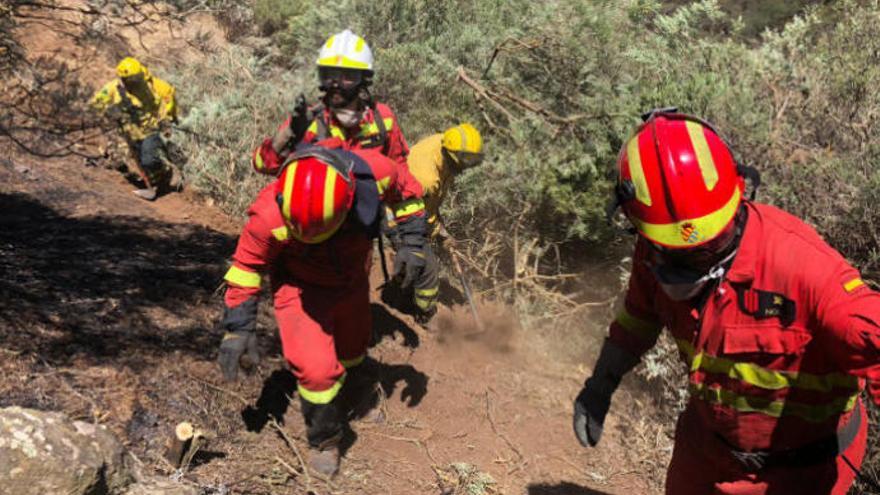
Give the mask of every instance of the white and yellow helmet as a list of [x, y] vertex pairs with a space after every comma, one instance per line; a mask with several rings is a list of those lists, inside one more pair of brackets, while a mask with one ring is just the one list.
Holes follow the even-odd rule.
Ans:
[[373, 57], [371, 49], [363, 38], [347, 29], [330, 37], [321, 48], [316, 64], [320, 67], [373, 71]]

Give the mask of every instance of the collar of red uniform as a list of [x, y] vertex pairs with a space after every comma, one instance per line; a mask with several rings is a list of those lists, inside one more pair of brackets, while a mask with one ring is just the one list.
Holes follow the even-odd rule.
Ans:
[[745, 227], [737, 253], [727, 274], [727, 279], [732, 282], [737, 283], [743, 283], [753, 281], [755, 274], [755, 268], [759, 254], [760, 242], [761, 240], [762, 220], [760, 213], [750, 202], [746, 202], [745, 206], [748, 210], [748, 215]]

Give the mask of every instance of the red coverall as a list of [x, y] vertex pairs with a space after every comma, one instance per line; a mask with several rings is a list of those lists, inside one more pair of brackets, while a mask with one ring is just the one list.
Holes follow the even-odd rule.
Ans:
[[637, 244], [625, 307], [610, 328], [610, 340], [639, 357], [654, 345], [663, 326], [670, 331], [689, 370], [690, 402], [678, 421], [673, 457], [667, 475], [666, 493], [675, 495], [702, 494], [756, 495], [761, 494], [845, 494], [855, 478], [840, 456], [828, 455], [814, 465], [767, 466], [761, 469], [749, 469], [734, 458], [733, 452], [788, 451], [834, 437], [860, 411], [861, 427], [844, 454], [859, 467], [866, 447], [867, 421], [859, 397], [867, 377], [873, 401], [879, 401], [872, 382], [880, 373], [880, 295], [863, 284], [858, 272], [801, 220], [771, 206], [746, 202], [748, 217], [737, 255], [723, 280], [707, 297], [704, 305], [672, 301], [663, 293], [646, 263], [650, 249], [642, 240]]
[[[336, 234], [320, 244], [304, 244], [290, 238], [275, 197], [275, 183], [263, 189], [248, 210], [249, 220], [240, 236], [232, 265], [225, 278], [228, 283], [224, 303], [231, 309], [260, 293], [260, 273], [270, 273], [276, 317], [279, 328], [284, 356], [292, 365], [301, 397], [312, 404], [328, 404], [335, 398], [344, 381], [345, 369], [359, 364], [364, 359], [372, 328], [368, 286], [373, 241], [362, 227], [352, 220], [352, 213]], [[370, 167], [381, 199], [405, 222], [424, 216], [421, 187], [405, 168], [374, 150], [354, 150]], [[384, 212], [385, 205], [376, 205]]]
[[[380, 129], [376, 121], [375, 112], [370, 108], [366, 109], [358, 129], [353, 130], [342, 127], [329, 110], [324, 108], [311, 124], [301, 140], [305, 143], [313, 143], [331, 137], [341, 138], [350, 149], [377, 149], [385, 155], [405, 167], [409, 149], [396, 117], [390, 108], [385, 104], [377, 103], [376, 108], [384, 123], [386, 134], [385, 141], [382, 140]], [[257, 172], [269, 175], [276, 175], [287, 156], [281, 156], [273, 149], [271, 137], [266, 139], [255, 151], [252, 160], [252, 165]], [[290, 125], [290, 116], [279, 126], [280, 130]]]

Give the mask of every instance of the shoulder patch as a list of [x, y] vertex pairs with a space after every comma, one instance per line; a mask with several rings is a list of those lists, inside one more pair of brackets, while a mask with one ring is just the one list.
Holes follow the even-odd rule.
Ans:
[[753, 317], [758, 320], [772, 318], [778, 318], [783, 326], [788, 326], [793, 323], [796, 316], [796, 305], [794, 301], [786, 297], [782, 294], [756, 289], [742, 287], [736, 289], [739, 309], [744, 313]]

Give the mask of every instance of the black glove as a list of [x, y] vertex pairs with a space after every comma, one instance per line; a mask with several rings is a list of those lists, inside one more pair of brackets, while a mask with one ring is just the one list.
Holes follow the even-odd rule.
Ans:
[[594, 446], [599, 442], [603, 429], [604, 421], [610, 406], [612, 396], [624, 375], [639, 363], [639, 359], [611, 342], [606, 340], [601, 350], [592, 375], [587, 381], [575, 400], [574, 406], [573, 425], [576, 437], [584, 447]]
[[248, 368], [257, 364], [259, 360], [255, 331], [257, 311], [257, 300], [253, 298], [233, 308], [225, 308], [223, 320], [220, 325], [225, 331], [220, 347], [218, 357], [218, 362], [223, 373], [225, 380], [232, 381], [236, 379], [240, 367]]
[[418, 279], [426, 265], [428, 256], [432, 256], [427, 237], [427, 224], [424, 217], [412, 217], [401, 223], [398, 223], [394, 230], [395, 239], [393, 243], [396, 253], [394, 264], [393, 278], [397, 278], [400, 274], [404, 274], [400, 287], [405, 289]]
[[300, 142], [305, 134], [314, 117], [308, 106], [307, 102], [304, 95], [300, 94], [297, 99], [294, 107], [291, 112], [290, 131], [292, 135], [294, 144]]

